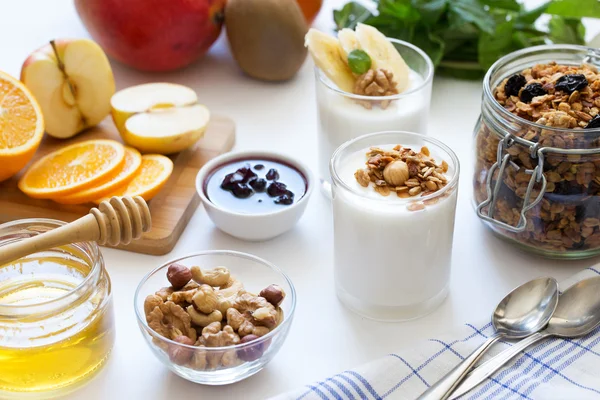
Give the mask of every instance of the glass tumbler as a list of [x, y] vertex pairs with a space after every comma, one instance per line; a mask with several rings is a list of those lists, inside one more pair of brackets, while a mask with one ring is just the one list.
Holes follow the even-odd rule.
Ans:
[[431, 60], [424, 51], [409, 43], [391, 38], [387, 40], [391, 41], [410, 68], [410, 83], [408, 88], [400, 94], [389, 96], [362, 96], [340, 90], [333, 82], [326, 77], [320, 69], [315, 68], [318, 121], [319, 176], [322, 192], [329, 197], [331, 193], [329, 162], [333, 153], [342, 143], [371, 132], [391, 130], [401, 130], [426, 134], [430, 105], [432, 83], [434, 68]]
[[[395, 321], [412, 319], [426, 314], [440, 305], [448, 293], [459, 171], [459, 162], [454, 152], [440, 141], [418, 134], [395, 131], [368, 134], [345, 143], [336, 150], [331, 160], [330, 167], [332, 179], [332, 199], [334, 223], [334, 273], [337, 296], [347, 307], [363, 316], [376, 320]], [[445, 176], [448, 181], [445, 186], [433, 193], [402, 198], [393, 193], [388, 196], [380, 196], [372, 187], [364, 188], [355, 181], [354, 172], [365, 167], [366, 153], [373, 146], [391, 150], [396, 144], [419, 151], [423, 145], [427, 147], [436, 163], [447, 162], [448, 170]]]

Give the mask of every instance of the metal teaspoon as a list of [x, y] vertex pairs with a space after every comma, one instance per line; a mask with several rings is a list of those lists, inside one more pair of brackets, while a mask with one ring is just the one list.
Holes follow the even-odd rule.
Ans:
[[586, 279], [570, 287], [560, 296], [558, 305], [546, 329], [531, 336], [517, 343], [486, 362], [469, 374], [449, 399], [456, 398], [466, 393], [478, 385], [518, 354], [534, 343], [551, 336], [555, 336], [563, 338], [571, 338], [586, 335], [595, 329], [600, 323], [600, 276]]
[[530, 281], [516, 288], [503, 299], [498, 305], [492, 316], [492, 321], [496, 334], [487, 339], [484, 343], [441, 379], [422, 394], [417, 400], [443, 400], [449, 397], [452, 392], [488, 349], [496, 342], [501, 339], [520, 339], [531, 335], [539, 331], [547, 325], [557, 306], [559, 294], [557, 281], [553, 278], [545, 277]]

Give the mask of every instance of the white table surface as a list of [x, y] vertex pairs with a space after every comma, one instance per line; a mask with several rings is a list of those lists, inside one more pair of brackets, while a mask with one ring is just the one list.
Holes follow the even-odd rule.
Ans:
[[[434, 336], [470, 321], [485, 321], [499, 300], [512, 288], [536, 276], [549, 275], [562, 279], [600, 260], [596, 259], [572, 262], [547, 260], [523, 253], [492, 235], [478, 220], [471, 206], [472, 131], [480, 109], [481, 83], [435, 77], [429, 133], [454, 148], [462, 164], [452, 264], [451, 294], [439, 309], [424, 318], [404, 323], [380, 323], [364, 319], [345, 309], [335, 297], [332, 270], [332, 221], [329, 202], [318, 191], [314, 192], [304, 216], [294, 230], [271, 241], [257, 244], [240, 241], [216, 230], [201, 206], [196, 212], [172, 253], [159, 258], [103, 248], [106, 265], [113, 282], [117, 330], [116, 344], [106, 367], [86, 386], [68, 397], [72, 399], [177, 399], [187, 397], [260, 399], [286, 391], [408, 346], [417, 341]], [[133, 308], [133, 292], [140, 279], [151, 269], [173, 257], [205, 249], [230, 249], [252, 253], [271, 261], [289, 274], [297, 289], [298, 304], [291, 332], [281, 351], [263, 371], [240, 383], [222, 387], [201, 386], [188, 382], [168, 371], [152, 354], [143, 340], [136, 323]], [[206, 57], [181, 71], [156, 74], [142, 73], [112, 62], [117, 88], [153, 81], [165, 81], [185, 84], [195, 89], [201, 101], [214, 112], [231, 116], [237, 123], [237, 149], [257, 148], [291, 153], [307, 162], [314, 172], [317, 168], [316, 112], [312, 61], [307, 61], [293, 81], [271, 85], [244, 76], [233, 61], [227, 46], [226, 37], [222, 36]], [[0, 5], [0, 69], [19, 77], [21, 64], [29, 53], [53, 38], [89, 36], [76, 14], [72, 0], [1, 0]], [[327, 0], [315, 26], [325, 30], [332, 28], [331, 9], [345, 3], [340, 0]], [[598, 22], [589, 28], [594, 34], [600, 29]]]

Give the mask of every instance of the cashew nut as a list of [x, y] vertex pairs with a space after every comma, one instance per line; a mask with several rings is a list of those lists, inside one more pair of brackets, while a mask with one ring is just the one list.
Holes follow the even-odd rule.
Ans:
[[192, 298], [192, 301], [195, 305], [197, 310], [201, 311], [202, 313], [209, 314], [216, 310], [219, 302], [218, 297], [213, 288], [214, 287], [204, 284], [199, 287]]
[[219, 289], [218, 293], [224, 297], [237, 296], [240, 291], [244, 290], [243, 283], [235, 278], [231, 278], [223, 285]]
[[234, 278], [230, 278], [228, 282], [218, 290], [216, 291], [218, 298], [218, 302], [217, 309], [224, 315], [226, 315], [228, 309], [232, 307], [235, 300], [240, 293], [244, 288], [242, 282]]
[[195, 310], [194, 306], [192, 305], [186, 308], [187, 313], [190, 315], [192, 323], [196, 325], [202, 327], [207, 327], [210, 323], [215, 322], [219, 322], [223, 319], [223, 315], [220, 311], [216, 310], [207, 315], [208, 314], [203, 314]]
[[193, 266], [191, 269], [192, 275], [192, 279], [198, 283], [202, 284], [206, 284], [215, 287], [220, 287], [227, 284], [230, 278], [230, 273], [228, 269], [224, 267], [217, 267], [211, 270], [203, 270], [198, 266]]

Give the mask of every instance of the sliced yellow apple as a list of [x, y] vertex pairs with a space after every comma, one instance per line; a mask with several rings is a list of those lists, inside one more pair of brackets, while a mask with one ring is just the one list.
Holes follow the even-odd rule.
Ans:
[[103, 50], [93, 41], [86, 39], [63, 39], [51, 42], [33, 53], [25, 60], [21, 72], [21, 79], [34, 95], [40, 104], [45, 121], [46, 133], [57, 138], [69, 138], [89, 127], [96, 125], [110, 113], [110, 100], [115, 91], [114, 79], [110, 64]]
[[197, 94], [191, 89], [182, 85], [166, 83], [151, 83], [131, 87], [120, 91], [112, 97], [111, 104], [113, 120], [124, 141], [144, 153], [150, 153], [169, 154], [181, 151], [192, 146], [203, 136], [210, 119], [210, 112], [206, 107], [198, 103]]

